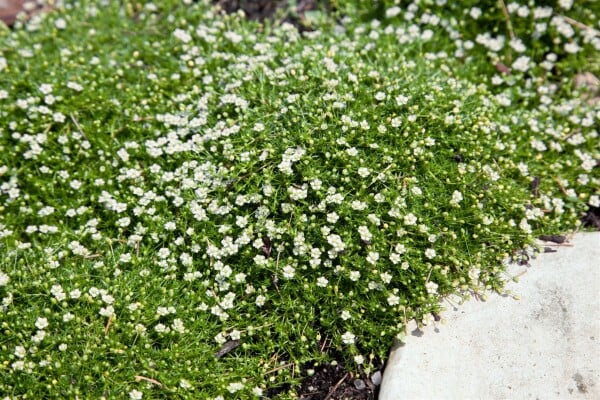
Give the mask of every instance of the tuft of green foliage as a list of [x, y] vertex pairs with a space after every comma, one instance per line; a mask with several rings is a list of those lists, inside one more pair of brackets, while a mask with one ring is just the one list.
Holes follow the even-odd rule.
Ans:
[[509, 27], [498, 2], [486, 7], [421, 1], [399, 6], [381, 1], [374, 9], [379, 20], [364, 20], [356, 3], [337, 1], [339, 16], [315, 19], [314, 30], [300, 34], [294, 26], [246, 21], [240, 14], [224, 15], [206, 2], [89, 1], [70, 1], [0, 34], [0, 392], [11, 398], [270, 398], [277, 388], [279, 398], [292, 398], [308, 364], [332, 361], [332, 354], [342, 354], [348, 368], [371, 373], [375, 358], [385, 358], [394, 339], [402, 339], [408, 319], [429, 325], [442, 310], [440, 299], [451, 293], [465, 296], [503, 288], [503, 267], [538, 236], [580, 229], [580, 218], [591, 207], [599, 207], [598, 125], [600, 110], [592, 85], [575, 85], [574, 78], [599, 71], [597, 9], [563, 1], [551, 6], [507, 4]]

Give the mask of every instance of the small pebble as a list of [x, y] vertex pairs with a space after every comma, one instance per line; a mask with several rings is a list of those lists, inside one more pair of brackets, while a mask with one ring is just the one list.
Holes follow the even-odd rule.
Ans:
[[370, 378], [373, 385], [378, 386], [381, 384], [382, 379], [382, 375], [381, 371], [376, 371]]
[[356, 388], [356, 389], [361, 390], [366, 388], [366, 385], [363, 380], [359, 379], [355, 379], [353, 383]]

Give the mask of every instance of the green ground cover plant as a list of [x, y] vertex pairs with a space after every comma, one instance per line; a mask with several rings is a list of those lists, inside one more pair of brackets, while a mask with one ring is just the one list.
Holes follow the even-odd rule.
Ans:
[[315, 364], [331, 361], [333, 352], [343, 355], [347, 368], [370, 373], [374, 360], [385, 358], [395, 338], [402, 339], [408, 319], [432, 325], [441, 313], [440, 299], [453, 292], [466, 296], [502, 288], [504, 266], [539, 236], [581, 229], [581, 217], [599, 205], [599, 103], [592, 83], [576, 85], [575, 78], [599, 73], [600, 36], [594, 2], [448, 3], [441, 1], [385, 2], [379, 20], [365, 18], [355, 2], [336, 2], [338, 15], [319, 18], [307, 33], [291, 25], [246, 20], [241, 14], [224, 15], [206, 2], [70, 1], [0, 34], [0, 392], [7, 398], [295, 398], [297, 385]]

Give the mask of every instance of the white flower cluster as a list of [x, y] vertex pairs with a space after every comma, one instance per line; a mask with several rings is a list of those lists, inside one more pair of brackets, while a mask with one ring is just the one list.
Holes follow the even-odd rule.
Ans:
[[303, 148], [289, 148], [282, 154], [282, 160], [279, 164], [278, 167], [281, 172], [287, 175], [291, 175], [293, 173], [292, 168], [293, 163], [299, 161], [306, 152]]

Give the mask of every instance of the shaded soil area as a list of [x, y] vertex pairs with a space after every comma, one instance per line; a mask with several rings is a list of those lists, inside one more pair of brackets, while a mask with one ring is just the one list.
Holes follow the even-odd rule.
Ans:
[[[332, 358], [340, 360], [318, 365], [308, 364], [303, 366], [301, 371], [303, 378], [301, 385], [296, 391], [299, 400], [375, 400], [378, 396], [384, 366], [382, 362], [378, 360], [373, 363], [378, 369], [367, 375], [364, 371], [354, 372], [347, 370], [343, 364], [341, 355], [338, 354]], [[290, 385], [284, 385], [268, 390], [265, 394], [266, 398], [275, 398], [278, 394], [287, 393], [291, 389]]]
[[583, 225], [585, 227], [594, 228], [595, 230], [600, 231], [600, 207], [590, 207], [586, 214], [582, 219]]
[[307, 376], [303, 381], [298, 393], [300, 400], [339, 400], [343, 399], [360, 400], [373, 400], [377, 398], [381, 374], [381, 371], [376, 372], [369, 377], [363, 373], [356, 375], [347, 371], [341, 364], [335, 365], [321, 365], [313, 369], [315, 373], [311, 376]]
[[235, 12], [239, 10], [243, 10], [247, 18], [254, 20], [276, 20], [279, 22], [287, 22], [295, 26], [301, 31], [310, 30], [310, 23], [307, 22], [305, 13], [311, 11], [319, 10], [331, 13], [334, 8], [330, 0], [299, 0], [292, 2], [285, 0], [213, 0], [213, 3], [218, 4], [220, 8], [229, 13]]
[[217, 4], [226, 12], [231, 13], [239, 10], [243, 10], [248, 18], [259, 20], [272, 18], [277, 11], [288, 7], [287, 1], [261, 0], [216, 0], [212, 2]]

